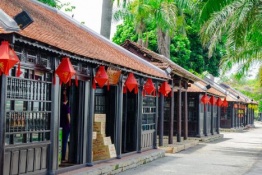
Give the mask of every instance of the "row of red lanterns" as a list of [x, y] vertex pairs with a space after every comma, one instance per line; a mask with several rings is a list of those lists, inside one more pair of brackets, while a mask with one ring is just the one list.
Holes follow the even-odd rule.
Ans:
[[228, 107], [228, 103], [225, 97], [223, 101], [222, 102], [221, 98], [218, 97], [217, 99], [213, 96], [212, 96], [209, 98], [206, 94], [202, 96], [201, 101], [203, 104], [207, 104], [210, 103], [212, 105], [216, 105], [220, 107]]

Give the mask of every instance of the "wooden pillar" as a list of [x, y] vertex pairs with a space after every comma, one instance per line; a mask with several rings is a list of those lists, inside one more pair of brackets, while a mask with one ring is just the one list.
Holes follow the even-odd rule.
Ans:
[[115, 139], [115, 143], [117, 158], [120, 159], [121, 159], [121, 155], [122, 151], [121, 152], [122, 144], [122, 124], [123, 102], [123, 79], [121, 75], [117, 88], [117, 106], [116, 110], [117, 110], [116, 122]]
[[[158, 93], [160, 92], [156, 91], [156, 111], [155, 122], [155, 126], [154, 141], [154, 146], [153, 144], [154, 149], [157, 149], [157, 141], [158, 127], [158, 121], [159, 113], [159, 109], [158, 100], [159, 102]], [[158, 82], [156, 82], [156, 87], [158, 87]]]
[[185, 82], [185, 86], [184, 99], [184, 116], [185, 114], [184, 119], [184, 140], [187, 140], [188, 138], [188, 101], [187, 92], [188, 84], [189, 83]]
[[[60, 117], [60, 93], [59, 93], [61, 88], [59, 84], [60, 83], [56, 83], [56, 84], [52, 86], [51, 94], [52, 94], [51, 100], [54, 105], [53, 104], [51, 108], [52, 114], [51, 112], [50, 131], [50, 145], [48, 163], [48, 170], [49, 174], [55, 174], [55, 172], [58, 168], [58, 155], [59, 141], [58, 134], [59, 136]], [[55, 58], [57, 59], [54, 59], [54, 66], [53, 70], [59, 63], [59, 59]], [[56, 76], [55, 75], [56, 81], [56, 82], [59, 82], [59, 78]]]
[[160, 92], [160, 111], [159, 126], [159, 146], [163, 146], [163, 137], [164, 133], [163, 135], [164, 131], [164, 97]]
[[182, 98], [181, 91], [181, 80], [179, 80], [178, 90], [178, 94], [177, 103], [178, 104], [177, 107], [178, 108], [177, 111], [178, 112], [177, 117], [177, 142], [181, 142], [181, 127], [182, 129], [181, 124], [182, 108], [181, 110], [182, 106], [182, 101], [181, 96]]
[[173, 79], [171, 84], [172, 88], [170, 89], [172, 89], [170, 93], [171, 93], [170, 108], [170, 121], [169, 136], [169, 144], [173, 144], [173, 135], [174, 131], [173, 133], [174, 129], [174, 86]]
[[0, 136], [0, 174], [4, 174], [4, 165], [5, 143], [5, 113], [6, 95], [6, 75], [2, 74], [2, 76], [0, 78], [1, 83], [0, 92], [1, 93], [0, 98], [1, 96], [0, 103]]
[[237, 108], [234, 108], [234, 104], [233, 103], [232, 113], [231, 126], [233, 128], [235, 127], [235, 123], [237, 112], [236, 114]]
[[218, 105], [217, 110], [217, 134], [220, 134], [220, 129], [219, 131], [220, 125], [221, 113], [221, 109]]
[[[208, 136], [208, 127], [207, 124], [208, 126], [207, 118], [207, 114], [208, 108], [207, 104], [204, 104], [204, 135], [207, 136]], [[206, 95], [207, 95], [206, 91], [205, 94]]]
[[89, 166], [93, 166], [92, 154], [93, 148], [93, 126], [94, 116], [95, 98], [95, 88], [94, 90], [92, 86], [93, 78], [95, 73], [95, 69], [93, 68], [91, 72], [92, 72], [91, 75], [92, 79], [91, 77], [89, 84], [90, 89], [89, 106], [89, 111], [87, 119], [88, 123], [87, 124], [88, 128], [87, 141], [87, 152], [86, 159], [87, 161], [86, 165]]
[[215, 134], [214, 127], [214, 105], [211, 104], [211, 134], [214, 135]]
[[[139, 85], [140, 83], [138, 94], [137, 93], [138, 97], [138, 104], [137, 104], [138, 106], [137, 117], [138, 115], [137, 120], [137, 152], [140, 153], [142, 152], [141, 148], [142, 148], [141, 142], [142, 136], [142, 116], [143, 100], [142, 92], [143, 90], [143, 81], [144, 81], [142, 77], [140, 80], [140, 81]], [[157, 139], [155, 138], [156, 136], [154, 135], [154, 139]], [[156, 146], [154, 141], [154, 147]]]

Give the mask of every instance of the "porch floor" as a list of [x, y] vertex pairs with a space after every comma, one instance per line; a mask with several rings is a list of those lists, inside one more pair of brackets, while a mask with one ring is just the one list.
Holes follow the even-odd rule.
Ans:
[[161, 149], [151, 149], [153, 150], [144, 151], [141, 153], [137, 153], [131, 154], [124, 156], [120, 159], [112, 159], [95, 164], [91, 167], [87, 167], [81, 168], [63, 173], [59, 174], [62, 175], [93, 175], [110, 174], [110, 175], [119, 173], [126, 170], [137, 167], [150, 162], [154, 160], [165, 156], [165, 151]]

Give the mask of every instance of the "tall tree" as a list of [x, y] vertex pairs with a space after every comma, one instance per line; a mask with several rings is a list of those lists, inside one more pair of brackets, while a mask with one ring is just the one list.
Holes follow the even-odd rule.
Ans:
[[247, 72], [251, 64], [254, 63], [261, 64], [262, 52], [262, 0], [207, 0], [204, 4], [201, 14], [200, 19], [203, 24], [200, 34], [203, 45], [207, 47], [209, 51], [209, 55], [211, 55], [219, 41], [224, 39], [226, 44], [226, 56], [222, 60], [221, 64], [225, 70], [230, 69], [236, 63], [240, 64], [240, 68], [238, 74], [240, 76]]
[[[112, 19], [113, 5], [115, 0], [103, 0], [102, 7], [101, 25], [100, 32], [101, 35], [109, 39], [110, 39], [111, 27]], [[122, 7], [125, 7], [127, 2], [126, 0], [121, 0], [123, 1], [117, 0], [117, 4], [119, 7], [122, 1], [123, 5]]]

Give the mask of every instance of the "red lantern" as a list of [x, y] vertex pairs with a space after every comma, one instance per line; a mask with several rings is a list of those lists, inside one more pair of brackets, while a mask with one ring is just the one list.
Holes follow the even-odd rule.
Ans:
[[217, 101], [215, 97], [213, 96], [212, 95], [209, 101], [211, 104], [211, 105], [215, 105]]
[[[9, 47], [9, 43], [6, 41], [2, 41], [0, 48], [0, 76], [3, 72], [6, 75], [10, 74], [9, 73], [9, 71], [16, 63], [20, 62], [20, 61], [13, 49]], [[20, 75], [20, 70], [17, 71], [19, 72], [18, 74]], [[19, 67], [20, 69], [20, 66]]]
[[218, 97], [216, 104], [219, 108], [222, 104], [224, 102], [219, 98]]
[[133, 73], [129, 73], [129, 74], [126, 80], [124, 90], [123, 92], [125, 93], [126, 91], [126, 87], [129, 91], [130, 93], [134, 88], [135, 90], [135, 94], [139, 93], [138, 92], [138, 83], [136, 79], [135, 78]]
[[225, 98], [222, 104], [223, 107], [228, 107], [228, 102], [226, 100], [226, 98]]
[[95, 83], [97, 83], [101, 89], [103, 87], [107, 81], [108, 83], [108, 87], [109, 85], [108, 76], [105, 70], [105, 66], [99, 66], [98, 70], [94, 78], [94, 83], [93, 81], [94, 85], [93, 83], [93, 88], [95, 88]]
[[155, 88], [153, 82], [151, 78], [148, 78], [145, 84], [144, 85], [143, 95], [148, 94], [150, 95], [152, 92], [155, 92]]
[[163, 82], [160, 87], [159, 90], [159, 91], [163, 96], [167, 96], [169, 93], [170, 91], [171, 93], [171, 88], [169, 84], [167, 82]]
[[59, 77], [61, 82], [65, 84], [69, 82], [71, 79], [76, 73], [76, 72], [73, 67], [68, 57], [64, 57], [66, 58], [62, 58], [62, 60], [55, 72]]
[[208, 96], [207, 95], [203, 95], [205, 96], [202, 96], [201, 101], [203, 104], [207, 104], [209, 101], [210, 100]]

